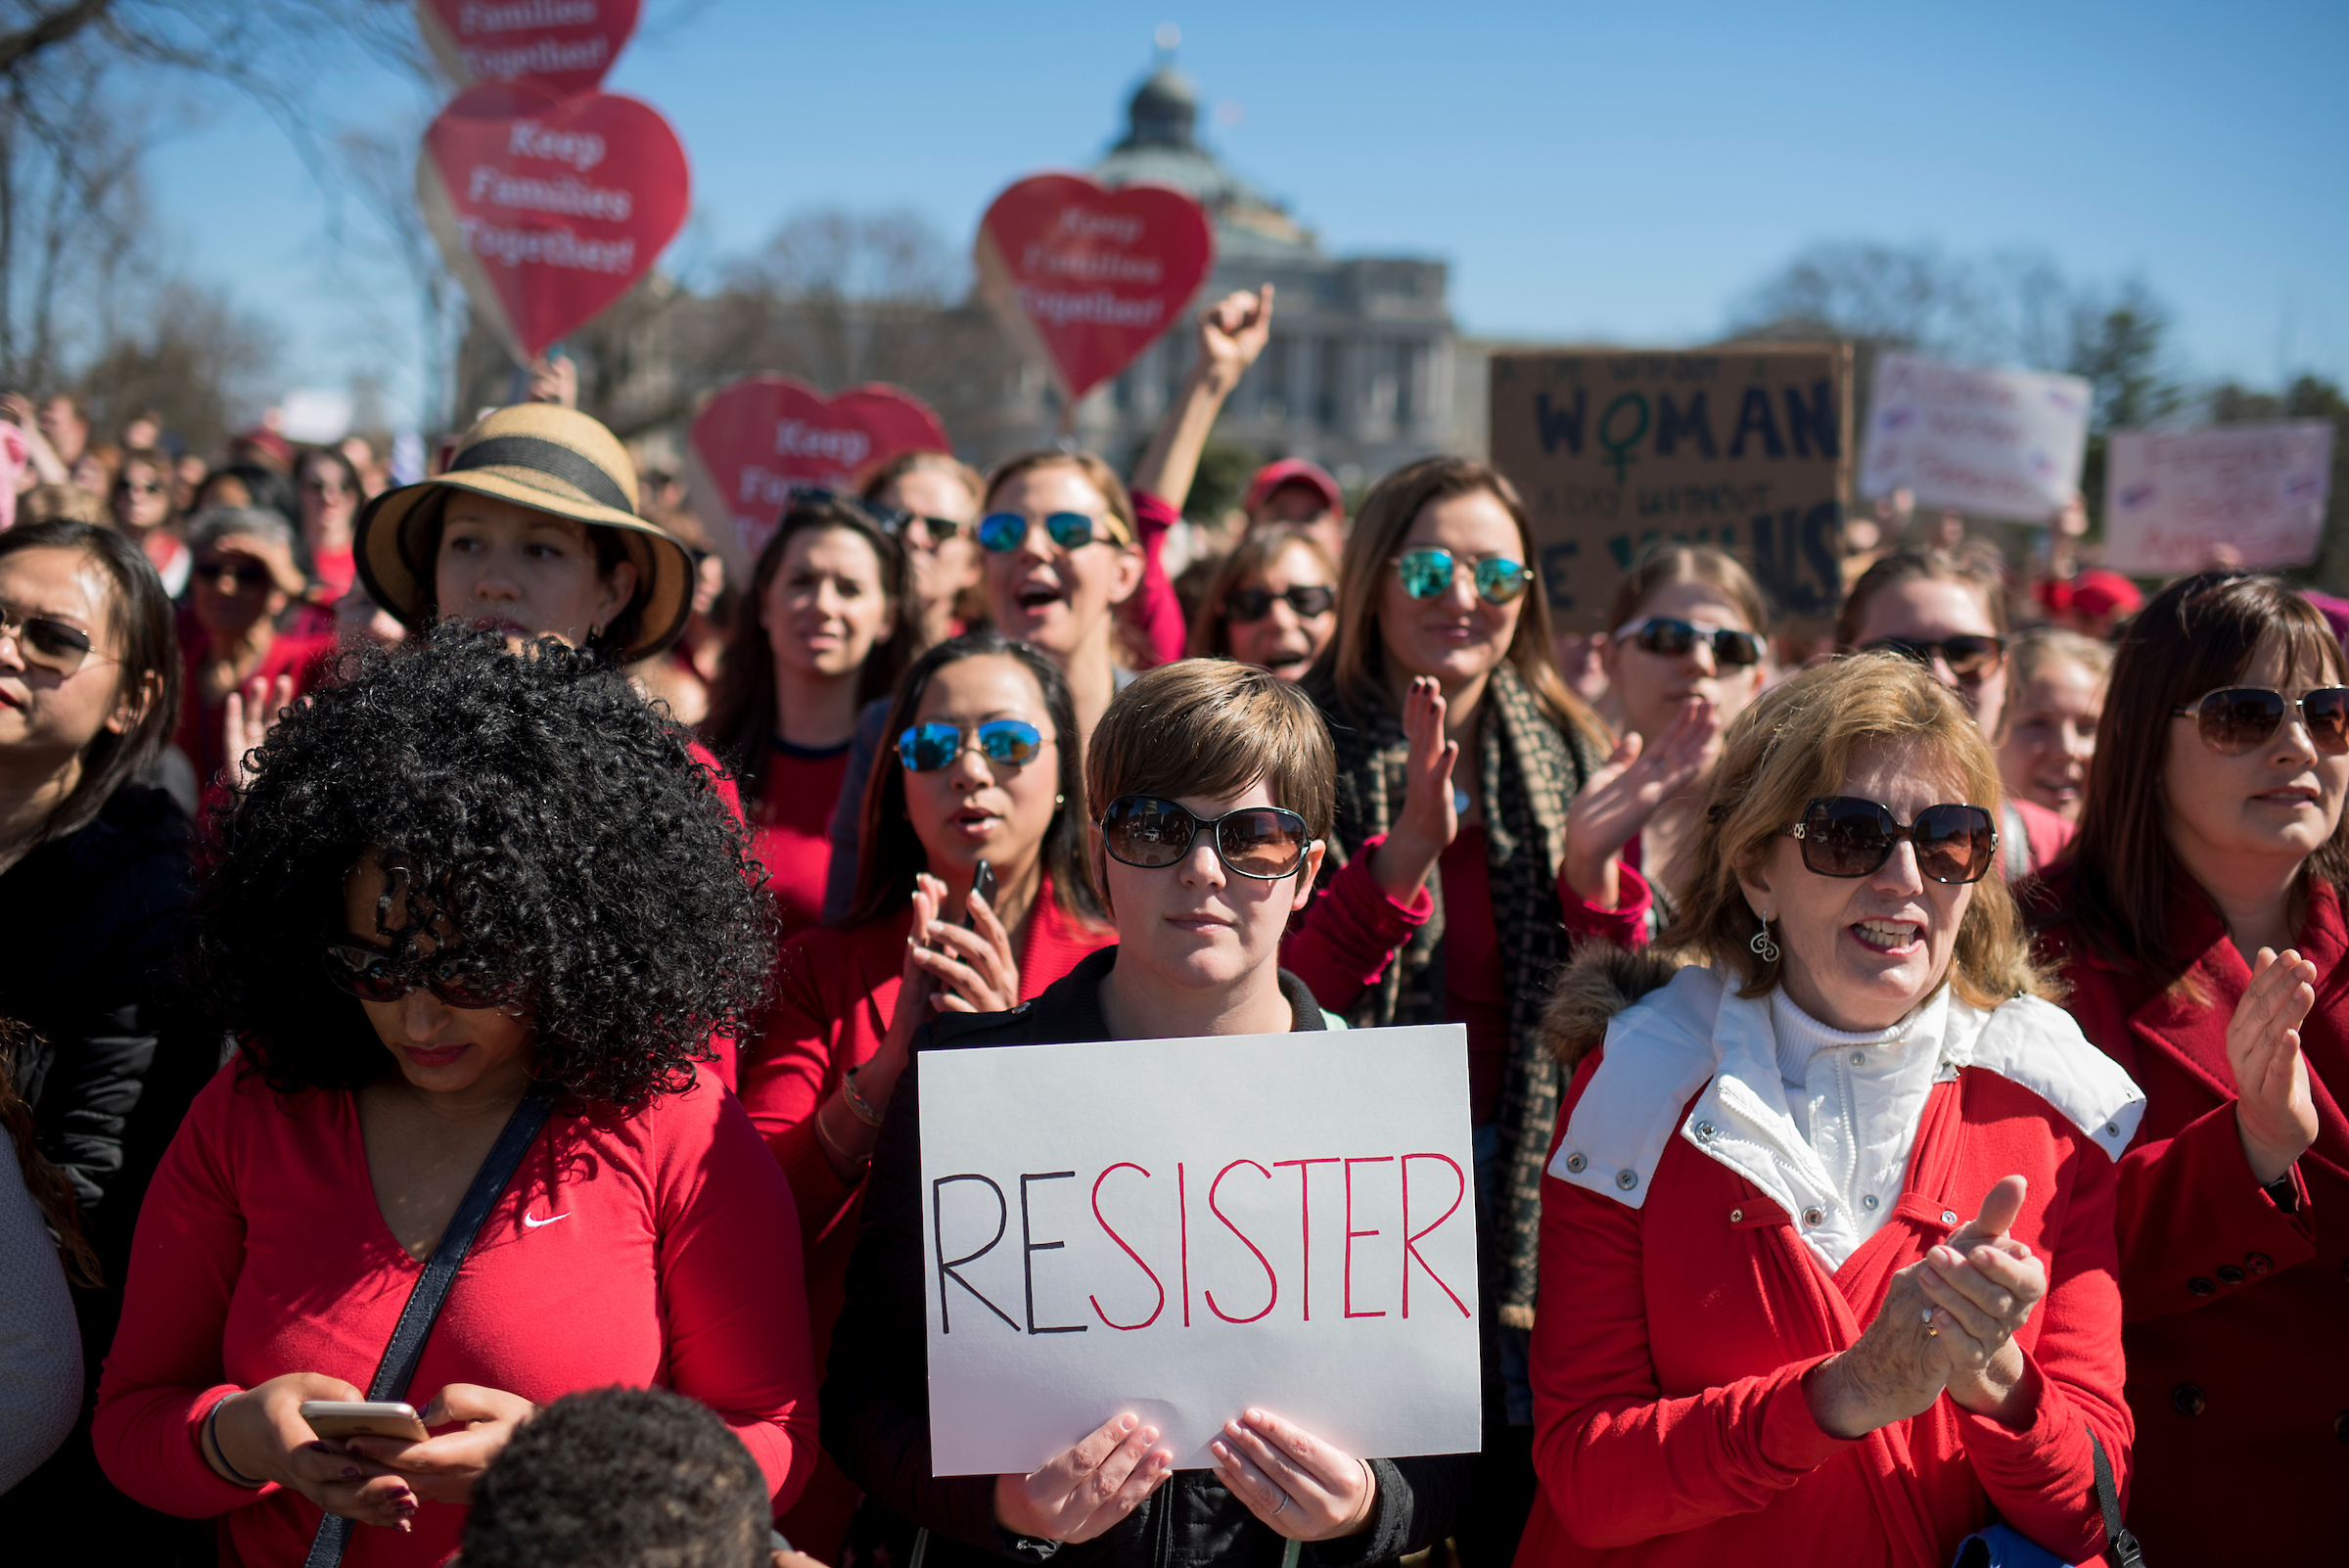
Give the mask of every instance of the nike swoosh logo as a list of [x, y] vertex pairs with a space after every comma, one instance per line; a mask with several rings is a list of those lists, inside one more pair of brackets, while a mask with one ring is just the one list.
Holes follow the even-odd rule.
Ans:
[[535, 1229], [570, 1217], [570, 1211], [543, 1219], [531, 1217], [526, 1213], [523, 1217], [523, 1223], [530, 1229]]

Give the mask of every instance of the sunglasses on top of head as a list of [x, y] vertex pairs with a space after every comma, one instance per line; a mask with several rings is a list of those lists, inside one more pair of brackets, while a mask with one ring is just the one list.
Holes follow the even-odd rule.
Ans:
[[2174, 716], [2194, 716], [2201, 739], [2210, 750], [2226, 756], [2243, 755], [2269, 742], [2289, 715], [2298, 715], [2318, 752], [2331, 757], [2349, 753], [2349, 687], [2332, 686], [2311, 689], [2296, 700], [2267, 687], [2233, 687], [2210, 692], [2190, 705], [2173, 710]]
[[1738, 628], [1694, 623], [1675, 618], [1651, 617], [1626, 624], [1614, 634], [1618, 640], [1628, 639], [1646, 652], [1663, 657], [1684, 657], [1701, 642], [1709, 643], [1717, 668], [1749, 668], [1761, 663], [1765, 644], [1759, 634]]
[[356, 942], [328, 940], [321, 953], [329, 979], [341, 990], [365, 1002], [392, 1003], [422, 988], [452, 1008], [478, 1011], [507, 1006], [519, 999], [524, 988], [519, 983], [489, 974], [479, 965], [468, 963], [462, 954], [400, 957]]
[[1448, 593], [1462, 572], [1470, 574], [1476, 593], [1487, 603], [1497, 605], [1511, 602], [1522, 596], [1530, 582], [1530, 571], [1523, 563], [1497, 555], [1471, 563], [1457, 558], [1451, 551], [1440, 548], [1422, 548], [1405, 551], [1395, 560], [1405, 593], [1413, 599], [1432, 599]]
[[1300, 620], [1311, 620], [1328, 613], [1334, 606], [1334, 589], [1327, 585], [1295, 585], [1277, 594], [1262, 587], [1233, 589], [1223, 600], [1225, 619], [1230, 623], [1253, 623], [1270, 615], [1274, 603], [1285, 603]]
[[1062, 511], [1050, 513], [1033, 523], [1029, 517], [1016, 512], [996, 512], [984, 517], [977, 526], [977, 537], [986, 550], [1000, 554], [1017, 550], [1027, 541], [1033, 527], [1040, 526], [1055, 548], [1071, 552], [1092, 542], [1120, 543], [1114, 528], [1081, 512]]
[[[900, 761], [907, 770], [917, 772], [935, 771], [951, 765], [962, 755], [965, 745], [965, 730], [952, 724], [934, 722], [913, 725], [902, 731], [898, 742]], [[971, 733], [979, 751], [992, 762], [1014, 766], [1032, 763], [1040, 753], [1042, 736], [1036, 726], [1020, 719], [1003, 718], [980, 723]]]
[[1246, 807], [1209, 819], [1167, 798], [1138, 794], [1122, 796], [1112, 802], [1099, 822], [1105, 851], [1122, 863], [1142, 868], [1166, 868], [1184, 860], [1200, 833], [1207, 833], [1221, 864], [1234, 875], [1255, 880], [1277, 881], [1299, 872], [1312, 840], [1300, 814], [1281, 807]]
[[1887, 862], [1895, 845], [1906, 840], [1912, 846], [1920, 875], [1945, 885], [1978, 882], [1992, 865], [1999, 838], [1990, 812], [1979, 806], [1942, 803], [1922, 808], [1910, 826], [1901, 826], [1888, 807], [1863, 798], [1835, 796], [1811, 799], [1800, 819], [1786, 831], [1801, 843], [1804, 866], [1818, 875], [1850, 880], [1870, 875]]
[[2006, 639], [1993, 635], [1961, 634], [1940, 639], [1882, 638], [1863, 645], [1862, 652], [1890, 652], [1929, 668], [1938, 657], [1958, 680], [1971, 683], [1987, 679], [2002, 664]]

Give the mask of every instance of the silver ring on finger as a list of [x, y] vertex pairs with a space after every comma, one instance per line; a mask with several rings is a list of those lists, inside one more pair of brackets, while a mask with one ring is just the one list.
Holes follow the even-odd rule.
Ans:
[[1277, 1517], [1289, 1504], [1292, 1499], [1288, 1494], [1283, 1489], [1280, 1503], [1273, 1511], [1272, 1517]]
[[1928, 1306], [1923, 1309], [1922, 1319], [1928, 1337], [1938, 1337], [1939, 1329], [1934, 1322], [1935, 1308]]

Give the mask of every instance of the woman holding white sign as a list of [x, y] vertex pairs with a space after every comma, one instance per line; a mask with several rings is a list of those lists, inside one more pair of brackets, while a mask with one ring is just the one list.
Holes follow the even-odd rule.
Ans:
[[1213, 1471], [1179, 1471], [1152, 1422], [1123, 1411], [1031, 1474], [934, 1477], [927, 1410], [926, 1290], [918, 1081], [925, 1052], [1006, 1045], [1321, 1031], [1331, 1024], [1304, 984], [1278, 970], [1279, 940], [1291, 914], [1307, 900], [1331, 824], [1334, 756], [1313, 705], [1266, 670], [1200, 659], [1164, 667], [1137, 679], [1112, 702], [1087, 749], [1085, 775], [1097, 828], [1095, 869], [1120, 939], [1014, 1013], [933, 1020], [916, 1038], [874, 1153], [862, 1234], [851, 1267], [822, 1401], [825, 1448], [872, 1498], [927, 1532], [926, 1561], [952, 1565], [1052, 1555], [1055, 1563], [1262, 1563], [1278, 1559], [1286, 1542], [1302, 1543], [1300, 1561], [1330, 1566], [1386, 1561], [1440, 1540], [1453, 1524], [1469, 1456], [1374, 1460], [1349, 1454], [1265, 1408], [1235, 1410], [1211, 1448]]
[[1547, 1020], [1553, 1050], [1576, 1071], [1543, 1186], [1543, 1306], [1533, 1343], [1540, 1499], [1518, 1563], [1946, 1562], [1992, 1517], [2068, 1563], [2096, 1557], [2119, 1508], [2098, 1508], [2098, 1473], [2125, 1480], [2134, 1429], [2124, 1397], [2113, 1222], [2117, 1162], [2145, 1107], [2142, 1093], [2042, 992], [2011, 894], [1992, 872], [2000, 787], [1996, 761], [1962, 704], [1911, 661], [1863, 655], [1808, 670], [1762, 696], [1730, 730], [1692, 862], [1702, 869], [1663, 945], [1681, 959], [1594, 946], [1568, 971]]

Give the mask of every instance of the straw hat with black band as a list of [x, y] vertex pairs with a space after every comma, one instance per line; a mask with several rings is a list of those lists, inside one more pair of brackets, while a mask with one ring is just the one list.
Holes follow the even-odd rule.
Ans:
[[597, 420], [559, 405], [531, 403], [493, 410], [463, 435], [443, 474], [380, 494], [366, 506], [356, 522], [354, 551], [359, 574], [374, 600], [412, 629], [435, 614], [434, 587], [440, 520], [449, 490], [463, 490], [613, 530], [638, 576], [636, 595], [606, 630], [612, 653], [622, 662], [638, 661], [665, 649], [681, 632], [691, 609], [695, 566], [686, 545], [634, 511], [637, 484], [633, 466], [621, 442]]

